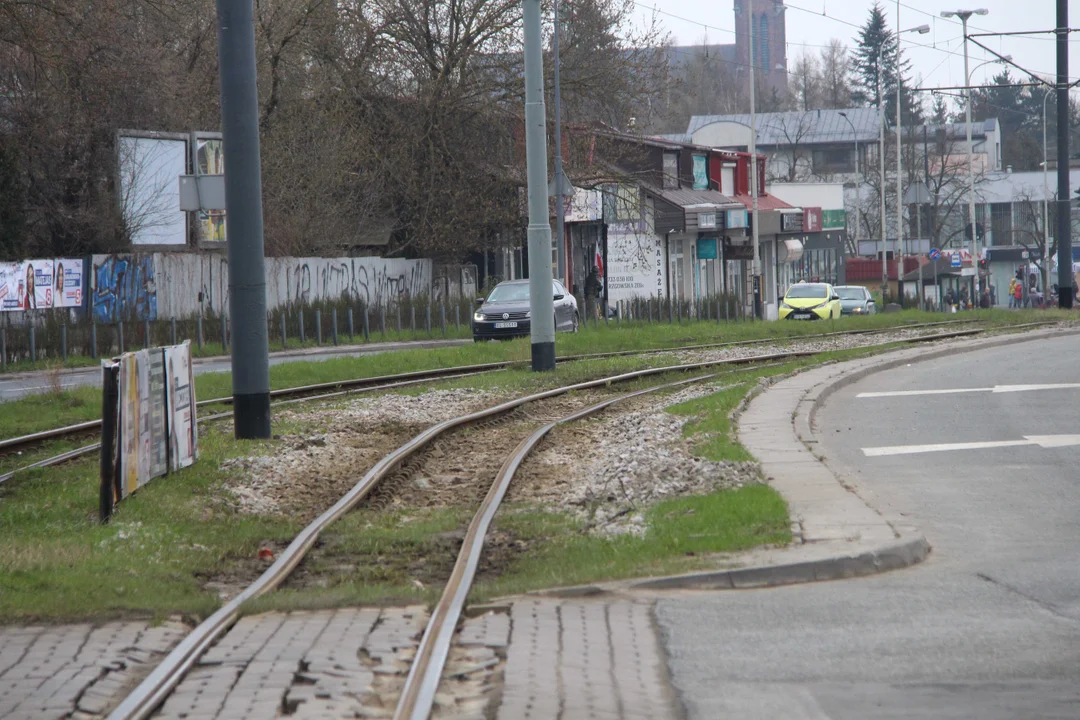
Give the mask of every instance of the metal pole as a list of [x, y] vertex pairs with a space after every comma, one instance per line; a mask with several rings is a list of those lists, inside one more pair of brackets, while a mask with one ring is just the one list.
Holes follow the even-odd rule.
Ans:
[[114, 448], [117, 425], [117, 413], [119, 405], [118, 367], [114, 365], [102, 365], [102, 415], [99, 472], [99, 518], [102, 523], [106, 523], [111, 515], [114, 501]]
[[286, 315], [284, 311], [280, 314], [280, 328], [282, 348], [283, 350], [287, 349], [287, 330]]
[[1043, 220], [1044, 228], [1043, 281], [1044, 304], [1049, 302], [1050, 284], [1050, 261], [1049, 228], [1050, 220], [1048, 206], [1049, 193], [1048, 170], [1047, 109], [1047, 101], [1051, 95], [1051, 89], [1047, 88], [1044, 96], [1043, 107], [1043, 145], [1044, 157], [1043, 161], [1044, 175], [1044, 216]]
[[197, 341], [198, 349], [202, 350], [204, 343], [203, 320], [202, 316], [200, 314], [197, 318]]
[[144, 348], [148, 349], [151, 345], [150, 330], [150, 321], [144, 318], [143, 326], [144, 332]]
[[903, 272], [903, 259], [904, 255], [903, 240], [903, 205], [902, 182], [902, 140], [901, 91], [902, 83], [900, 37], [900, 2], [897, 0], [896, 71], [897, 88], [896, 93], [896, 144], [897, 150], [896, 169], [897, 175], [896, 179], [897, 195], [896, 199], [897, 211], [897, 291], [899, 303], [902, 309], [904, 296], [901, 292]]
[[856, 218], [855, 231], [853, 238], [857, 248], [858, 233], [861, 222], [861, 186], [859, 168], [859, 157], [857, 133], [853, 123], [845, 112], [842, 111], [838, 113], [851, 127], [854, 139], [855, 155], [855, 188], [856, 192], [855, 201]]
[[61, 356], [63, 361], [66, 362], [67, 358], [67, 326], [66, 324], [61, 324], [60, 329]]
[[234, 435], [240, 439], [271, 438], [268, 341], [259, 139], [259, 118], [252, 4], [250, 0], [217, 0], [220, 89], [226, 194], [226, 212], [229, 222], [228, 263], [230, 306], [236, 314], [234, 333], [239, 339], [232, 347], [232, 374]]
[[752, 262], [754, 314], [756, 319], [763, 319], [761, 276], [759, 228], [758, 216], [759, 202], [758, 171], [756, 149], [756, 110], [754, 60], [754, 36], [753, 13], [748, 10], [747, 14], [749, 50], [749, 89], [750, 111], [750, 135], [752, 214]]
[[314, 309], [314, 317], [316, 336], [316, 345], [321, 347], [322, 338], [321, 311], [318, 309]]
[[968, 145], [969, 207], [972, 250], [972, 261], [975, 270], [974, 281], [974, 294], [973, 301], [977, 305], [980, 294], [980, 283], [978, 241], [977, 235], [975, 185], [971, 112], [972, 108], [972, 94], [970, 83], [967, 25], [969, 14], [961, 13], [959, 16], [962, 22], [962, 29], [964, 36], [964, 61], [966, 104], [966, 137]]
[[886, 303], [888, 287], [887, 278], [887, 244], [885, 187], [886, 183], [885, 172], [885, 119], [884, 100], [881, 85], [881, 65], [879, 56], [879, 61], [877, 77], [877, 89], [879, 117], [880, 187], [880, 231], [882, 250], [881, 264], [882, 270], [882, 305]]
[[[6, 327], [0, 327], [0, 369], [6, 370], [7, 366]], [[96, 339], [95, 334], [96, 326], [92, 325], [92, 344], [97, 344], [93, 342]], [[96, 358], [96, 352], [93, 352], [92, 356]]]
[[170, 338], [172, 346], [177, 344], [176, 318], [170, 318]]
[[36, 361], [36, 330], [31, 317], [29, 328], [29, 337], [30, 359], [32, 363]]
[[353, 308], [350, 306], [347, 310], [347, 325], [350, 344], [353, 340], [354, 334], [354, 317]]
[[1069, 139], [1069, 91], [1068, 39], [1070, 31], [1068, 25], [1068, 0], [1057, 0], [1057, 117], [1058, 227], [1057, 231], [1059, 304], [1060, 308], [1073, 308], [1073, 291], [1072, 252], [1070, 217]]
[[554, 151], [556, 210], [556, 275], [565, 285], [565, 215], [561, 134], [560, 36], [560, 1], [554, 0], [554, 25], [552, 51], [553, 57], [554, 91]]
[[363, 330], [364, 342], [370, 342], [369, 312], [368, 307], [365, 303], [363, 314]]
[[338, 328], [336, 307], [331, 307], [332, 333], [332, 342], [334, 346], [338, 346]]
[[306, 336], [304, 322], [304, 314], [303, 309], [301, 306], [298, 310], [298, 326], [301, 346], [306, 342]]
[[546, 128], [541, 47], [541, 0], [523, 0], [526, 143], [529, 217], [528, 236], [530, 289], [532, 367], [535, 372], [555, 369], [554, 314], [551, 263], [551, 230], [548, 222]]
[[[91, 326], [90, 340], [91, 348], [91, 359], [97, 359], [97, 324], [92, 319]], [[3, 356], [5, 365], [6, 365], [6, 338], [4, 329], [0, 329], [0, 352]]]

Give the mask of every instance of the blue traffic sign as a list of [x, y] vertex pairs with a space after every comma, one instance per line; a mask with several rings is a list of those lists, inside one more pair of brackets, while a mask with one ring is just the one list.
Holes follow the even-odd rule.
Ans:
[[955, 253], [951, 255], [951, 267], [962, 267], [962, 259], [959, 253]]
[[929, 259], [935, 261], [939, 259], [941, 255], [941, 249], [933, 248], [928, 252]]

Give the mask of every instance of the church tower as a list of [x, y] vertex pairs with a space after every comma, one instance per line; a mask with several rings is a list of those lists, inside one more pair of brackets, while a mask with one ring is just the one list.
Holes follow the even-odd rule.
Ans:
[[744, 86], [748, 88], [749, 44], [751, 25], [753, 29], [754, 49], [754, 72], [758, 87], [770, 93], [774, 87], [779, 95], [785, 96], [788, 90], [787, 77], [785, 10], [782, 0], [735, 0], [736, 44], [736, 56]]

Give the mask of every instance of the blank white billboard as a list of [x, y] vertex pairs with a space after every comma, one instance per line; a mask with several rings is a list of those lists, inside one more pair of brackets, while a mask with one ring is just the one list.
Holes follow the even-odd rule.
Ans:
[[180, 176], [186, 174], [188, 147], [187, 139], [120, 135], [117, 139], [120, 199], [122, 215], [134, 246], [184, 246], [187, 242], [187, 215], [180, 209], [178, 184]]

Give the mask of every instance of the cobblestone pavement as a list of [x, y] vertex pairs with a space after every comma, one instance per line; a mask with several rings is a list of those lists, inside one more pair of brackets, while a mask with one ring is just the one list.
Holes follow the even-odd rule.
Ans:
[[[431, 716], [437, 720], [581, 720], [615, 718], [667, 718], [679, 716], [653, 623], [651, 604], [624, 600], [606, 601], [537, 599], [524, 601], [465, 620], [455, 638]], [[390, 718], [429, 615], [424, 607], [358, 608], [310, 612], [270, 613], [242, 618], [192, 669], [153, 717], [171, 720]], [[156, 627], [133, 623], [0, 630], [0, 719], [74, 718], [88, 720], [104, 716], [181, 639], [187, 627], [175, 622]]]
[[53, 718], [72, 718], [84, 720], [101, 717], [117, 704], [131, 687], [135, 686], [189, 630], [182, 622], [171, 620], [154, 628], [143, 622], [116, 622], [98, 626], [88, 624], [33, 627], [0, 627], [0, 717], [9, 720], [49, 720]]

